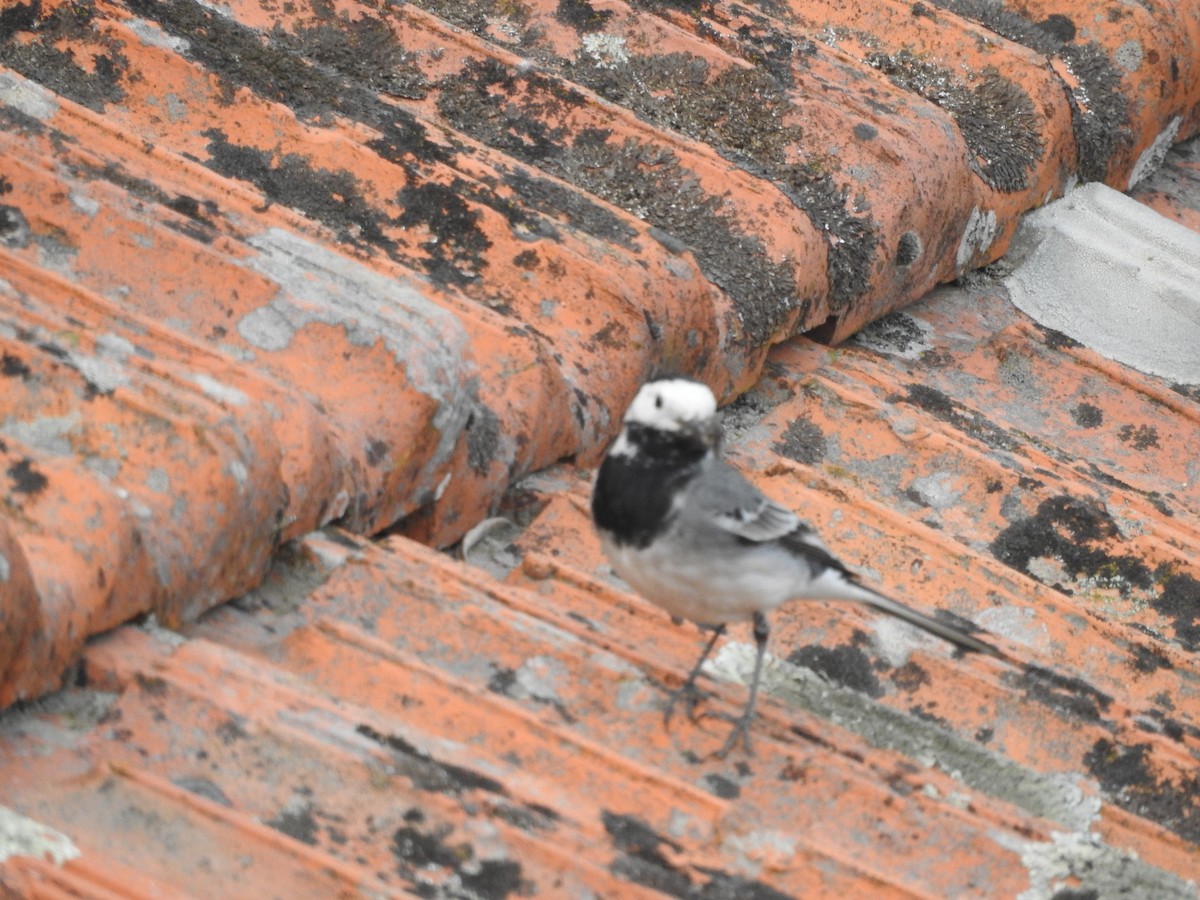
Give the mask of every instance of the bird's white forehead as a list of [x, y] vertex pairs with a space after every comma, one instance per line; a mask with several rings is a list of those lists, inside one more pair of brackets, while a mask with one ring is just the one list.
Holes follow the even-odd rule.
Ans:
[[681, 423], [708, 419], [716, 414], [716, 400], [711, 390], [704, 384], [686, 379], [665, 379], [645, 383], [638, 392], [624, 417], [624, 422], [645, 425], [669, 431], [678, 429]]

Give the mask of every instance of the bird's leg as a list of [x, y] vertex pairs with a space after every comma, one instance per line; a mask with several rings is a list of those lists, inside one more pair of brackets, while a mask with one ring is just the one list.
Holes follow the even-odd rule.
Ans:
[[756, 645], [756, 660], [747, 703], [741, 716], [734, 720], [734, 725], [723, 746], [714, 755], [721, 760], [734, 748], [740, 739], [748, 755], [753, 756], [749, 732], [755, 713], [757, 694], [770, 630], [768, 620], [763, 612], [755, 612], [753, 619], [753, 633]]
[[664, 726], [668, 726], [676, 704], [681, 698], [686, 698], [687, 707], [689, 718], [694, 719], [694, 710], [701, 697], [695, 685], [703, 664], [710, 654], [719, 638], [723, 635], [726, 629], [725, 624], [721, 624], [713, 628], [713, 634], [706, 645], [700, 657], [687, 676], [683, 685], [678, 689], [669, 694], [664, 717]]

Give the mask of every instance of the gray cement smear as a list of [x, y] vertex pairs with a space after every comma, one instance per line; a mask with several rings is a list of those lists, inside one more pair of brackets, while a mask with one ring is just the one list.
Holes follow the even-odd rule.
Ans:
[[[874, 747], [896, 751], [926, 766], [937, 767], [974, 790], [1012, 804], [1075, 831], [1089, 827], [1099, 813], [1101, 802], [1097, 794], [1085, 792], [1075, 780], [1063, 775], [1047, 775], [1028, 769], [970, 740], [964, 739], [931, 723], [879, 703], [854, 690], [828, 682], [812, 670], [769, 656], [763, 672], [762, 690], [786, 704], [806, 710], [860, 736]], [[750, 645], [729, 643], [718, 652], [708, 669], [724, 680], [747, 681], [752, 671], [754, 651]]]
[[1019, 854], [1030, 878], [1030, 887], [1018, 895], [1017, 900], [1053, 900], [1064, 897], [1125, 898], [1132, 900], [1193, 900], [1197, 895], [1195, 883], [1141, 861], [1134, 852], [1108, 846], [1098, 834], [1081, 832], [1069, 833], [1052, 832], [1050, 841], [1040, 842], [1019, 839], [1006, 832], [993, 832], [992, 836], [998, 844]]
[[81, 856], [80, 851], [66, 835], [22, 815], [6, 807], [0, 806], [0, 863], [14, 856], [46, 859], [58, 865]]
[[1008, 257], [1015, 267], [1005, 283], [1016, 306], [1044, 326], [1055, 329], [1104, 356], [1138, 370], [1187, 385], [1200, 383], [1200, 235], [1100, 183], [1091, 183], [1028, 215], [1018, 230]]
[[[1005, 757], [921, 719], [887, 707], [858, 692], [826, 681], [816, 672], [767, 655], [761, 684], [763, 692], [793, 707], [804, 709], [856, 734], [875, 747], [897, 751], [926, 766], [938, 768], [977, 792], [1011, 803], [1029, 813], [1061, 825], [1067, 830], [1051, 833], [1049, 841], [1036, 841], [994, 828], [989, 832], [996, 844], [1019, 855], [1029, 874], [1030, 886], [1017, 900], [1052, 900], [1060, 889], [1074, 885], [1078, 896], [1144, 898], [1158, 900], [1196, 899], [1196, 884], [1140, 860], [1134, 852], [1110, 846], [1090, 830], [1100, 813], [1102, 802], [1094, 785], [1085, 791], [1086, 778], [1077, 780], [1065, 774], [1044, 774], [1022, 766]], [[753, 670], [754, 647], [732, 642], [723, 646], [706, 667], [707, 673], [723, 680], [747, 683]]]

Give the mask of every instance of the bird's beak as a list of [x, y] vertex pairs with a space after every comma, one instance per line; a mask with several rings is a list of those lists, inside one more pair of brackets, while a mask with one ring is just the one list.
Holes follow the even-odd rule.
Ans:
[[718, 414], [707, 418], [694, 420], [684, 423], [683, 431], [698, 438], [708, 447], [718, 451], [723, 435], [721, 424], [721, 419]]

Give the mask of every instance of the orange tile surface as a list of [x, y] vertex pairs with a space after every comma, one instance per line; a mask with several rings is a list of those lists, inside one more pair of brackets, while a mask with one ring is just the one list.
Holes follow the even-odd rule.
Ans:
[[[1138, 375], [1030, 322], [985, 278], [928, 292], [1003, 255], [1022, 215], [1084, 180], [1103, 180], [1200, 232], [1196, 141], [1168, 149], [1200, 132], [1200, 5], [1089, 0], [640, 4], [581, 0], [402, 4], [344, 0], [0, 0], [0, 708], [0, 886], [17, 897], [315, 896], [540, 897], [1196, 897], [1200, 840], [1200, 496], [1192, 444], [1200, 419], [1200, 388]], [[854, 608], [805, 606], [776, 614], [754, 759], [712, 760], [722, 722], [661, 724], [662, 697], [690, 668], [700, 637], [612, 584], [587, 518], [588, 476], [640, 381], [653, 370], [694, 374], [729, 402], [730, 455], [885, 591], [977, 622], [1023, 665], [960, 657]], [[735, 630], [716, 654], [712, 709], [732, 711], [743, 701], [747, 636]], [[497, 512], [521, 526], [482, 541], [466, 565], [439, 551]]]

